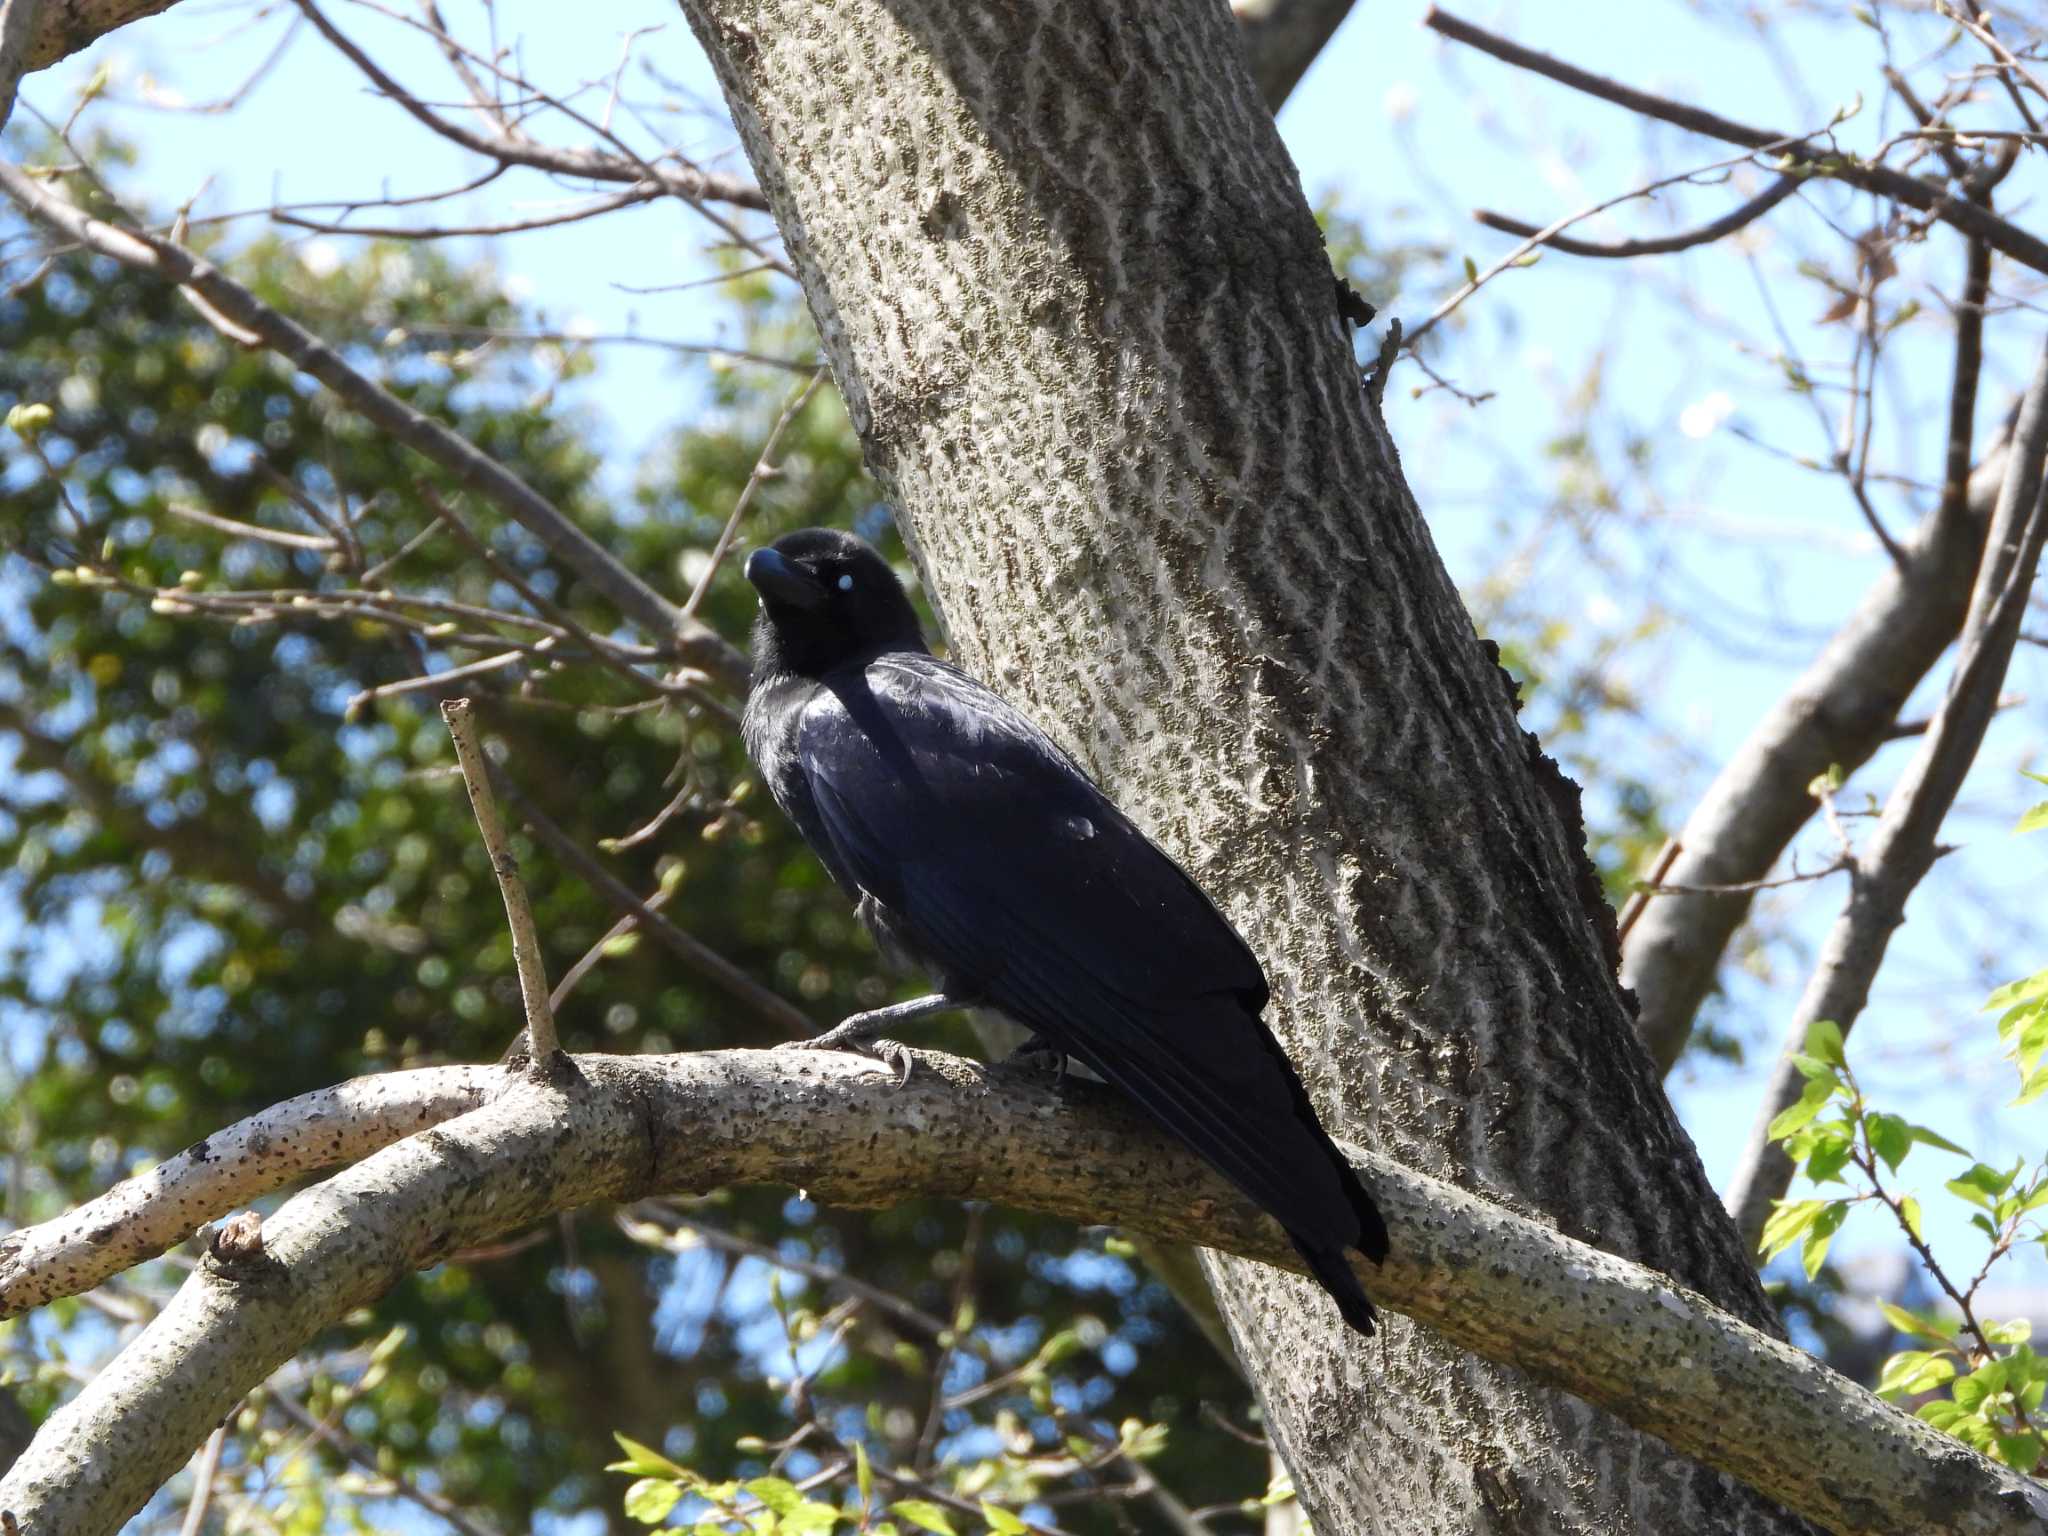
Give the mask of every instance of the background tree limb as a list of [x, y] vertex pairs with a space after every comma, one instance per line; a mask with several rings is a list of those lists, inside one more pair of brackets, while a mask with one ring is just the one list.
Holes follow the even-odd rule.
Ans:
[[1252, 75], [1269, 106], [1276, 114], [1352, 9], [1355, 0], [1232, 0], [1231, 11], [1244, 44]]
[[2048, 345], [2044, 345], [2033, 381], [2022, 404], [2000, 498], [1984, 548], [1953, 676], [1933, 723], [1889, 799], [1868, 845], [1850, 858], [1851, 893], [1827, 938], [1787, 1031], [1785, 1046], [1764, 1092], [1752, 1132], [1725, 1198], [1747, 1242], [1756, 1246], [1772, 1206], [1789, 1185], [1794, 1168], [1783, 1147], [1768, 1135], [1772, 1120], [1799, 1098], [1804, 1079], [1795, 1062], [1813, 1023], [1831, 1019], [1846, 1036], [1864, 1007], [1892, 934], [1903, 920], [1907, 900], [1939, 854], [1936, 835], [1977, 753], [1997, 703], [2048, 533], [2048, 496], [2044, 496], [2044, 458], [2048, 458]]
[[[1678, 853], [1655, 882], [1661, 886], [1733, 887], [1764, 878], [1818, 807], [1807, 786], [1834, 765], [1853, 773], [1883, 744], [1912, 692], [1953, 642], [1967, 610], [1987, 524], [2006, 472], [2003, 448], [1991, 453], [1970, 477], [1961, 505], [1942, 504], [1900, 542], [1904, 559], [1881, 570], [1848, 619], [1723, 766], [1677, 834]], [[1751, 908], [1753, 892], [1724, 890], [1652, 896], [1626, 936], [1621, 980], [1638, 993], [1638, 1029], [1662, 1071], [1678, 1061], [1729, 942]]]

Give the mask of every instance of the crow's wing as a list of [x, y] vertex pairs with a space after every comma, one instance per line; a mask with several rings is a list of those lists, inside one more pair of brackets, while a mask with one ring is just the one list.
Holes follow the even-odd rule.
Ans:
[[1234, 929], [1182, 870], [1131, 824], [1044, 733], [988, 689], [948, 665], [918, 653], [892, 653], [826, 682], [805, 707], [793, 744], [810, 805], [791, 809], [837, 878], [878, 905], [891, 935], [946, 982], [1001, 1010], [1092, 1067], [1230, 1177], [1305, 1244], [1385, 1250], [1376, 1212], [1323, 1134], [1296, 1076], [1258, 1015], [1268, 997], [1263, 971]]

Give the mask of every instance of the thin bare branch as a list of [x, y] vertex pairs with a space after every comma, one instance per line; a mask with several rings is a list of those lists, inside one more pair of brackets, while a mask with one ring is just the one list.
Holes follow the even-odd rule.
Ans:
[[1675, 253], [1714, 242], [1743, 228], [1791, 196], [1806, 182], [1804, 177], [1789, 175], [1778, 178], [1763, 192], [1705, 225], [1672, 235], [1610, 242], [1591, 242], [1554, 234], [1544, 235], [1544, 228], [1490, 210], [1475, 210], [1473, 218], [1486, 227], [1532, 240], [1563, 253], [1584, 257], [1622, 259]]
[[776, 473], [776, 458], [783, 436], [808, 403], [826, 377], [826, 370], [821, 365], [791, 394], [772, 426], [754, 465], [711, 551], [709, 559], [683, 606], [685, 617], [694, 617], [730, 547], [737, 531], [760, 486]]
[[482, 134], [440, 116], [403, 87], [308, 0], [299, 0], [301, 10], [325, 39], [348, 59], [380, 92], [432, 132], [477, 153], [499, 161], [599, 181], [638, 183], [651, 179], [659, 183], [663, 191], [695, 204], [712, 201], [763, 211], [768, 205], [759, 189], [741, 179], [705, 172], [694, 167], [655, 166], [639, 160], [588, 150], [572, 150], [541, 144], [507, 130], [496, 135]]
[[1521, 45], [1433, 7], [1423, 20], [1432, 30], [1508, 63], [1646, 116], [1753, 150], [1781, 152], [1786, 170], [1835, 179], [1930, 214], [2037, 271], [2048, 273], [2048, 243], [1972, 202], [1901, 171], [1832, 148], [1821, 149], [1802, 137], [1752, 127], [1701, 109], [1615, 82]]
[[200, 508], [174, 502], [168, 504], [167, 509], [171, 514], [184, 520], [238, 537], [294, 549], [321, 552], [332, 552], [339, 546], [331, 536], [297, 534], [242, 522], [217, 515]]
[[491, 773], [475, 731], [473, 707], [467, 698], [444, 701], [441, 708], [486, 849], [505, 904], [525, 1019], [526, 1040], [535, 1062], [544, 1062], [559, 1050], [547, 981], [536, 926], [504, 825], [499, 817], [491, 785]]

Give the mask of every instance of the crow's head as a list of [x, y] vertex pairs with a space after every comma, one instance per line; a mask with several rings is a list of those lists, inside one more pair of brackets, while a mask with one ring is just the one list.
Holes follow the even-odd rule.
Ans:
[[779, 672], [818, 677], [842, 664], [889, 650], [926, 648], [917, 616], [899, 581], [881, 555], [861, 539], [836, 530], [815, 528], [790, 533], [749, 555], [743, 574], [759, 593], [762, 609], [753, 637], [758, 678]]

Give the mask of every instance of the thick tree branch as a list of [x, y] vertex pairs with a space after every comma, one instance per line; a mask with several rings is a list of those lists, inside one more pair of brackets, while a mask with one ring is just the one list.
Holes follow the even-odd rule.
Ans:
[[100, 37], [127, 24], [167, 10], [176, 0], [42, 0], [25, 57], [29, 73], [43, 69], [89, 46]]
[[1716, 889], [1714, 894], [1659, 895], [1649, 899], [1625, 938], [1622, 978], [1639, 999], [1638, 1028], [1661, 1070], [1668, 1071], [1682, 1052], [1729, 941], [1750, 910], [1752, 893], [1734, 889], [1764, 878], [1817, 809], [1807, 786], [1832, 766], [1854, 772], [1883, 744], [1912, 692], [1954, 640], [1964, 620], [1987, 526], [2004, 477], [2007, 450], [2001, 445], [1969, 477], [1965, 496], [1944, 502], [1901, 542], [1902, 560], [1886, 564], [1835, 636], [1757, 725], [1712, 782], [1678, 834], [1679, 854], [1656, 878], [1659, 885]]
[[29, 67], [29, 53], [43, 0], [0, 0], [0, 129], [4, 129], [11, 115], [20, 79]]
[[1231, 6], [1253, 78], [1270, 109], [1276, 114], [1352, 9], [1355, 0], [1232, 0]]
[[1770, 1079], [1743, 1157], [1727, 1194], [1727, 1204], [1747, 1242], [1756, 1246], [1772, 1207], [1789, 1185], [1794, 1167], [1782, 1147], [1768, 1136], [1769, 1123], [1800, 1096], [1804, 1080], [1795, 1063], [1812, 1023], [1830, 1019], [1847, 1035], [1860, 1013], [1910, 895], [1938, 856], [1937, 833], [1980, 747], [1998, 699], [2048, 532], [2048, 496], [2044, 496], [2044, 458], [2048, 458], [2048, 344], [2044, 346], [2016, 426], [2004, 484], [1985, 546], [1953, 677], [1920, 748], [1890, 797], [1868, 845], [1852, 858], [1850, 896], [1823, 946], [1818, 962], [1787, 1030], [1786, 1045]]
[[[886, 1068], [838, 1053], [721, 1052], [652, 1058], [581, 1057], [561, 1087], [502, 1069], [413, 1072], [382, 1080], [393, 1093], [452, 1110], [482, 1087], [487, 1103], [385, 1149], [292, 1200], [264, 1225], [262, 1258], [235, 1263], [209, 1258], [147, 1331], [54, 1416], [0, 1487], [0, 1503], [27, 1536], [108, 1536], [171, 1475], [232, 1405], [346, 1310], [372, 1302], [412, 1271], [566, 1208], [657, 1193], [696, 1193], [736, 1183], [796, 1184], [828, 1204], [872, 1208], [923, 1195], [987, 1200], [1213, 1247], [1290, 1269], [1299, 1262], [1275, 1225], [1180, 1146], [1165, 1140], [1108, 1091], [927, 1055], [904, 1090]], [[1394, 1256], [1370, 1275], [1377, 1298], [1466, 1348], [1590, 1399], [1835, 1531], [2038, 1535], [2048, 1528], [2048, 1494], [1661, 1276], [1387, 1160], [1351, 1151], [1390, 1220]]]
[[134, 269], [152, 273], [199, 297], [205, 309], [251, 335], [323, 384], [366, 419], [434, 463], [532, 533], [547, 548], [658, 642], [673, 641], [677, 654], [736, 691], [744, 689], [748, 667], [742, 653], [704, 626], [684, 619], [677, 608], [622, 565], [568, 517], [517, 476], [458, 435], [357, 371], [335, 350], [206, 261], [171, 240], [99, 221], [14, 166], [0, 163], [0, 188], [26, 213], [47, 228]]
[[61, 1217], [0, 1237], [0, 1321], [66, 1296], [79, 1294], [183, 1241], [200, 1225], [306, 1174], [362, 1158], [385, 1145], [481, 1106], [506, 1080], [496, 1068], [447, 1067], [361, 1078], [285, 1101], [213, 1135]]

